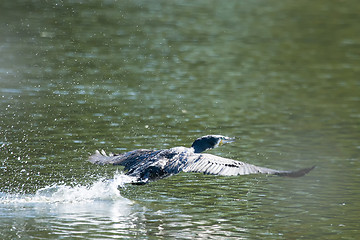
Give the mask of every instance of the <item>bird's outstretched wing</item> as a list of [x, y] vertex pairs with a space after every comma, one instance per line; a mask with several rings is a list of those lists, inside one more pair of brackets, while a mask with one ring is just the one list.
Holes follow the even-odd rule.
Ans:
[[103, 150], [100, 152], [97, 150], [94, 154], [89, 157], [88, 161], [94, 164], [105, 165], [105, 164], [118, 165], [125, 166], [125, 170], [128, 170], [134, 166], [139, 164], [144, 161], [145, 161], [158, 153], [160, 151], [154, 150], [143, 149], [140, 149], [136, 150], [117, 155], [111, 154], [106, 154]]
[[254, 174], [272, 174], [281, 176], [296, 177], [300, 177], [311, 171], [315, 166], [308, 168], [301, 169], [296, 171], [284, 171], [261, 167], [235, 160], [220, 157], [210, 154], [199, 154], [200, 156], [192, 161], [188, 162], [183, 169], [184, 172], [201, 172], [205, 174], [219, 175], [226, 176], [232, 176]]

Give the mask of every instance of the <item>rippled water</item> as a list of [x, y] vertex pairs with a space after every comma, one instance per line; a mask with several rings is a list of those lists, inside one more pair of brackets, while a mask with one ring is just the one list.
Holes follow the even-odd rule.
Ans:
[[[360, 5], [357, 1], [326, 2], [320, 1], [138, 1], [16, 1], [0, 2], [0, 188], [0, 232], [3, 239], [109, 239], [113, 238], [166, 239], [172, 238], [189, 239], [356, 239], [359, 234], [360, 160], [360, 83], [359, 79], [360, 39], [358, 28]], [[140, 148], [166, 148], [174, 146], [189, 146], [196, 137], [208, 134], [220, 134], [237, 137], [238, 141], [210, 151], [214, 154], [277, 169], [293, 169], [317, 165], [311, 173], [300, 179], [260, 176], [224, 177], [185, 173], [143, 186], [130, 186], [121, 168], [92, 165], [85, 160], [97, 149], [119, 152]]]

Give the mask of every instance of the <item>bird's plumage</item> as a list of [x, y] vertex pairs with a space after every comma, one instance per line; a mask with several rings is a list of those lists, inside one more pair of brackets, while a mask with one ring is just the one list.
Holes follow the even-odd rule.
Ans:
[[181, 147], [177, 147], [161, 150], [154, 150], [140, 149], [117, 155], [107, 154], [103, 152], [96, 151], [94, 155], [90, 156], [89, 161], [95, 164], [104, 164], [121, 165], [125, 167], [126, 174], [136, 178], [135, 184], [142, 184], [176, 174], [180, 172], [198, 172], [206, 174], [228, 176], [232, 176], [252, 174], [271, 174], [292, 177], [301, 177], [310, 171], [315, 167], [306, 168], [296, 171], [284, 171], [261, 167], [239, 161], [221, 157], [210, 154], [201, 153], [202, 151], [216, 147], [224, 142], [230, 142], [234, 139], [218, 135], [210, 135], [197, 139], [194, 143], [191, 148]]

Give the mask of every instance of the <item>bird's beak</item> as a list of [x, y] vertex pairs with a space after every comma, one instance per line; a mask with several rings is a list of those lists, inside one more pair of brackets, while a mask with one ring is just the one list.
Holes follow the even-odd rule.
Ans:
[[221, 139], [220, 143], [218, 144], [220, 145], [227, 144], [225, 143], [230, 143], [235, 141], [235, 138], [231, 138], [227, 137], [228, 138]]

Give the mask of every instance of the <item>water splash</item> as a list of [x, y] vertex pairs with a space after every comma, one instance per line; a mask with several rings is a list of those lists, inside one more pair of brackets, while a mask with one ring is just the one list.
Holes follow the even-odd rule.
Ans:
[[120, 195], [119, 187], [125, 187], [125, 184], [131, 182], [132, 178], [126, 175], [120, 173], [116, 173], [112, 179], [100, 179], [91, 184], [92, 185], [84, 186], [82, 185], [70, 186], [63, 184], [54, 184], [37, 190], [35, 194], [14, 194], [0, 193], [0, 203], [62, 203], [70, 203], [91, 202], [99, 200], [119, 200], [130, 201]]

